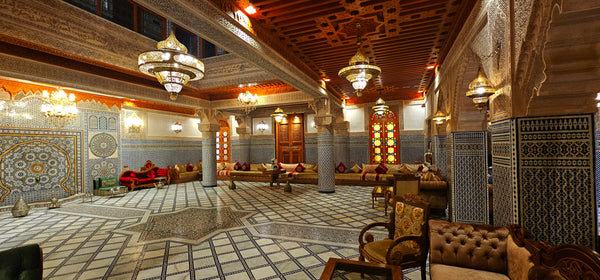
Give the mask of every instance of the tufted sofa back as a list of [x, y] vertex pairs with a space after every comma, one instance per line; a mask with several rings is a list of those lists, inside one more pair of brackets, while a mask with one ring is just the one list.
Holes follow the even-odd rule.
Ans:
[[436, 263], [489, 271], [505, 274], [508, 272], [507, 255], [507, 245], [509, 234], [509, 230], [505, 227], [495, 227], [488, 225], [476, 225], [457, 223], [452, 223], [445, 221], [429, 220], [430, 242], [430, 263]]

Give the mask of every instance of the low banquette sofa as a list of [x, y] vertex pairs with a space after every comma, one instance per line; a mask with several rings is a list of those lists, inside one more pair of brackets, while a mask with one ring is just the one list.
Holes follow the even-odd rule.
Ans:
[[128, 170], [123, 171], [119, 177], [120, 185], [125, 186], [130, 188], [130, 191], [132, 191], [136, 188], [143, 187], [151, 187], [156, 185], [154, 184], [159, 182], [156, 178], [164, 178], [166, 182], [168, 179], [168, 169], [164, 168], [160, 168], [152, 163], [149, 159], [144, 166], [140, 168], [140, 171]]
[[194, 164], [189, 163], [184, 165], [180, 165], [176, 164], [173, 167], [169, 166], [168, 169], [168, 175], [167, 184], [174, 183], [180, 183], [192, 181], [196, 180], [200, 180], [202, 177], [202, 162], [199, 161], [198, 163]]

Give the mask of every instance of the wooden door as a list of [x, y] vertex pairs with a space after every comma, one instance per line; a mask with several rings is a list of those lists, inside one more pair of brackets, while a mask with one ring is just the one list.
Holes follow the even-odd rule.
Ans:
[[276, 126], [276, 155], [279, 162], [288, 163], [297, 163], [304, 162], [304, 121], [303, 114], [290, 114], [279, 123]]

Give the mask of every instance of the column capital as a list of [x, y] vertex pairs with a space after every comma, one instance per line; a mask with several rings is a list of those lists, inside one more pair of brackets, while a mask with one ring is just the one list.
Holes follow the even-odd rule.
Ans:
[[315, 123], [317, 126], [318, 133], [331, 133], [333, 122], [333, 116], [329, 114], [327, 115], [315, 115], [314, 119]]
[[214, 133], [220, 130], [220, 124], [216, 123], [199, 123], [198, 126], [199, 131], [203, 133], [208, 133], [212, 132]]
[[341, 136], [348, 136], [349, 134], [349, 123], [348, 121], [344, 121], [342, 122], [338, 122], [333, 125], [334, 133], [334, 135]]

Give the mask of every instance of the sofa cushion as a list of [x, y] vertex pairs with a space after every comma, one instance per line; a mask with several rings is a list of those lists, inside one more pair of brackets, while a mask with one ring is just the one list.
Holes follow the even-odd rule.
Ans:
[[240, 171], [242, 166], [239, 162], [236, 162], [233, 167], [233, 170]]
[[193, 165], [190, 163], [189, 162], [186, 166], [186, 169], [184, 169], [188, 172], [192, 172], [193, 170]]
[[294, 170], [296, 172], [302, 172], [306, 169], [305, 168], [302, 164], [303, 163], [298, 163], [298, 164]]
[[530, 261], [531, 254], [525, 247], [521, 247], [516, 244], [513, 239], [511, 235], [509, 235], [507, 243], [508, 274], [511, 279], [528, 279], [528, 275], [529, 271], [534, 265], [534, 263]]
[[338, 173], [345, 173], [347, 169], [347, 167], [342, 163], [344, 162], [340, 162], [335, 168], [335, 172]]
[[318, 164], [315, 164], [303, 163], [303, 165], [305, 168], [304, 172], [318, 172]]
[[250, 169], [250, 164], [249, 166], [246, 162], [241, 166], [241, 170], [244, 171], [249, 171]]
[[285, 170], [287, 172], [293, 172], [297, 166], [297, 164], [293, 163], [294, 164], [278, 163], [280, 169]]
[[361, 167], [356, 164], [351, 168], [349, 169], [354, 173], [361, 173], [362, 171]]
[[116, 176], [111, 176], [113, 177], [100, 178], [100, 187], [112, 187], [118, 185], [118, 177]]
[[375, 169], [375, 171], [379, 174], [384, 174], [386, 173], [388, 169], [385, 165], [386, 164], [380, 163]]
[[402, 167], [402, 164], [385, 164], [385, 165], [388, 169], [386, 173], [398, 173], [400, 168]]
[[[386, 263], [386, 254], [389, 248], [393, 241], [389, 239], [382, 239], [384, 240], [379, 240], [365, 244], [364, 249], [364, 253], [369, 256], [365, 256], [369, 259], [374, 259], [381, 263]], [[405, 246], [406, 241], [402, 243], [394, 246], [393, 252], [400, 251], [405, 258], [403, 258], [403, 261], [413, 259], [417, 254], [419, 250]]]
[[495, 279], [509, 280], [510, 278], [506, 275], [494, 272], [482, 270], [467, 268], [456, 266], [440, 264], [435, 263], [430, 265], [430, 271], [431, 279], [459, 280], [497, 280]]
[[365, 173], [378, 173], [374, 170], [378, 167], [378, 164], [362, 164], [362, 172]]
[[167, 177], [168, 173], [168, 169], [166, 168], [162, 168], [158, 169], [156, 173], [158, 175], [156, 176], [163, 177]]

